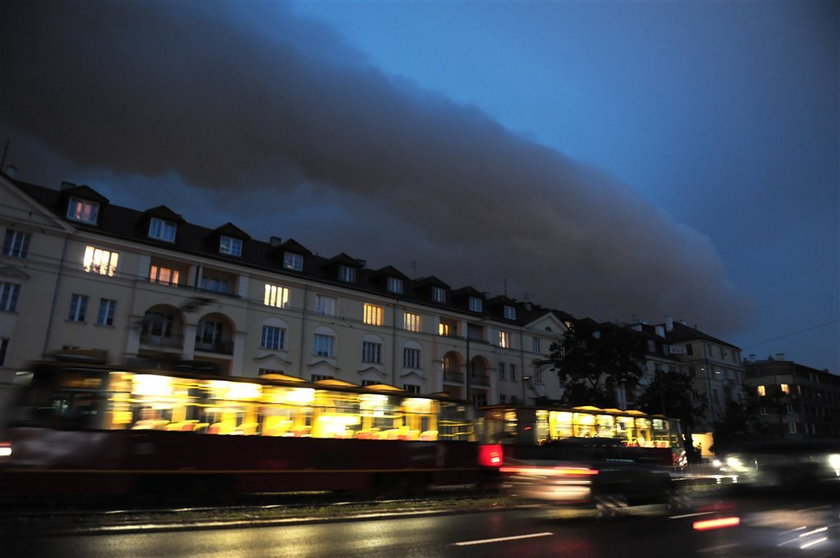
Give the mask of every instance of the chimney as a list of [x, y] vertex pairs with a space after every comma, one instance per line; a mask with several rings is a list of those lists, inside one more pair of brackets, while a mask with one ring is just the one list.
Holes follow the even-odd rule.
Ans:
[[61, 184], [60, 190], [63, 191], [77, 187], [76, 186], [76, 184], [66, 181], [62, 181]]
[[674, 323], [673, 324], [673, 319], [671, 316], [667, 316], [666, 319], [665, 327], [665, 331], [669, 333], [674, 330], [673, 329]]
[[279, 237], [275, 236], [271, 236], [270, 239], [270, 246], [273, 248], [279, 248], [282, 243], [282, 239]]
[[774, 355], [774, 359], [780, 361], [784, 361], [785, 359], [785, 354], [783, 353], [777, 353]]

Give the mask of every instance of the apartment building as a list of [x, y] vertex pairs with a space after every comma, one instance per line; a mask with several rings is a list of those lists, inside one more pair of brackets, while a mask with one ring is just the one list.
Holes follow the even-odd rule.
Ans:
[[786, 359], [783, 353], [764, 360], [758, 360], [752, 355], [745, 362], [746, 383], [759, 400], [758, 418], [773, 436], [787, 439], [840, 438], [840, 376], [831, 373], [827, 370], [817, 370]]
[[545, 371], [543, 362], [552, 343], [561, 339], [572, 316], [503, 296], [491, 296], [469, 286], [454, 288], [437, 277], [411, 278], [392, 266], [370, 270], [364, 260], [342, 253], [330, 258], [318, 256], [293, 239], [257, 240], [231, 222], [211, 229], [196, 225], [166, 206], [133, 209], [115, 205], [91, 187], [64, 183], [60, 189], [45, 188], [0, 175], [0, 220], [4, 242], [0, 263], [0, 384], [7, 383], [30, 361], [58, 355], [126, 365], [186, 362], [221, 374], [251, 377], [267, 373], [280, 373], [307, 379], [335, 378], [356, 384], [387, 383], [414, 393], [444, 392], [479, 403], [532, 402], [537, 398], [559, 399], [560, 389], [556, 375]]
[[650, 325], [641, 322], [629, 326], [646, 337], [647, 351], [643, 375], [637, 388], [636, 395], [646, 388], [657, 372], [690, 374], [693, 378], [696, 397], [707, 401], [704, 415], [696, 420], [696, 425], [692, 434], [695, 444], [699, 446], [704, 456], [710, 456], [710, 450], [714, 444], [712, 431], [715, 423], [722, 421], [727, 412], [727, 401], [733, 401], [739, 404], [745, 402], [744, 383], [744, 370], [740, 348], [714, 337], [684, 323], [669, 319], [662, 324]]

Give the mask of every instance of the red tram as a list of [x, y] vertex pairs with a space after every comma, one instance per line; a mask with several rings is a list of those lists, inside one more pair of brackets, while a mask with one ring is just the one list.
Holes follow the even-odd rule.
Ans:
[[501, 460], [500, 446], [481, 446], [476, 440], [475, 423], [466, 404], [445, 395], [417, 396], [387, 385], [358, 386], [337, 380], [307, 381], [284, 375], [268, 375], [250, 379], [77, 364], [44, 362], [33, 366], [0, 430], [0, 495], [11, 499], [40, 495], [117, 495], [184, 492], [243, 494], [297, 491], [417, 491], [431, 487], [479, 485], [496, 477]]

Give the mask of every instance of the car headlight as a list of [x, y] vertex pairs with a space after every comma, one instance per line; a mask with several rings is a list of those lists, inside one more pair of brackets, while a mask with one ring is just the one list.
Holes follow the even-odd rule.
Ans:
[[840, 476], [840, 454], [830, 454], [828, 457], [828, 461], [829, 465], [834, 471], [836, 476]]
[[742, 461], [737, 457], [731, 456], [726, 458], [726, 463], [727, 467], [734, 469], [743, 469], [744, 465]]

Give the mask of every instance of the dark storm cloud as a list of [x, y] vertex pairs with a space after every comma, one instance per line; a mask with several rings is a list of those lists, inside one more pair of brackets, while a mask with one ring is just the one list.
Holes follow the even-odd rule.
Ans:
[[[668, 314], [724, 329], [743, 319], [741, 297], [729, 283], [716, 250], [704, 236], [677, 223], [623, 185], [554, 151], [518, 137], [481, 113], [372, 68], [328, 29], [296, 18], [280, 5], [250, 5], [247, 12], [218, 5], [145, 3], [5, 4], [0, 19], [0, 124], [8, 135], [37, 143], [81, 168], [107, 169], [117, 175], [178, 176], [185, 184], [216, 192], [258, 191], [312, 205], [310, 231], [288, 230], [271, 232], [301, 239], [317, 238], [320, 230], [354, 240], [353, 256], [384, 260], [409, 253], [425, 262], [423, 272], [436, 274], [456, 286], [466, 283], [498, 292], [502, 278], [541, 303], [604, 319], [637, 314], [660, 319]], [[240, 203], [236, 222], [254, 235]], [[340, 210], [327, 221], [319, 219], [319, 206]], [[251, 210], [255, 220], [267, 220], [271, 206]], [[386, 231], [373, 226], [377, 214], [389, 225]], [[189, 220], [199, 220], [187, 207], [176, 207]], [[336, 222], [349, 225], [338, 232]]]

